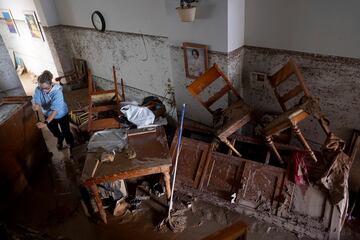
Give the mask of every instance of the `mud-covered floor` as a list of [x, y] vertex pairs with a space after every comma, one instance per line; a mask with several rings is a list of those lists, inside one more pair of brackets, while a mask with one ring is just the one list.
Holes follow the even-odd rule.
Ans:
[[[164, 196], [143, 201], [139, 211], [131, 213], [127, 213], [124, 217], [112, 218], [108, 225], [100, 224], [86, 216], [80, 202], [79, 179], [84, 159], [84, 146], [77, 147], [74, 151], [74, 159], [70, 159], [68, 149], [58, 152], [55, 147], [56, 141], [46, 129], [44, 133], [49, 149], [53, 154], [52, 161], [37, 171], [32, 181], [26, 190], [7, 210], [0, 220], [0, 239], [71, 239], [76, 240], [109, 239], [199, 239], [241, 219], [248, 224], [248, 239], [254, 239], [258, 240], [265, 239], [309, 239], [270, 224], [260, 221], [254, 218], [242, 215], [183, 194], [175, 193], [178, 206], [181, 206], [181, 199], [191, 199], [192, 206], [184, 211], [187, 221], [185, 230], [180, 233], [174, 233], [170, 231], [157, 231], [156, 226], [166, 215], [165, 201]], [[359, 235], [347, 225], [342, 234], [342, 239], [358, 239]]]

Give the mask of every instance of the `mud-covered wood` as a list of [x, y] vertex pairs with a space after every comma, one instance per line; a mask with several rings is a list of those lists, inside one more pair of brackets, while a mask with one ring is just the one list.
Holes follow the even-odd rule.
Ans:
[[[88, 91], [89, 89], [88, 98], [89, 105], [88, 120], [88, 131], [91, 132], [104, 129], [111, 128], [120, 128], [121, 126], [120, 122], [118, 121], [118, 117], [120, 113], [120, 99], [118, 91], [117, 81], [115, 68], [113, 65], [113, 72], [114, 88], [110, 90], [95, 90], [94, 84], [93, 82], [91, 70], [88, 70]], [[110, 94], [111, 99], [105, 103], [100, 105], [95, 104], [93, 97], [97, 96], [98, 97], [102, 95], [106, 96]], [[99, 118], [99, 113], [107, 112], [110, 110], [116, 113], [115, 116], [111, 117]]]
[[241, 186], [238, 193], [237, 198], [238, 202], [245, 205], [249, 204], [250, 207], [257, 207], [263, 204], [272, 207], [274, 210], [277, 206], [277, 200], [282, 193], [282, 190], [285, 179], [286, 174], [286, 170], [284, 169], [249, 161], [245, 161], [243, 172], [241, 178]]
[[[277, 159], [282, 163], [284, 162], [281, 156], [277, 150], [275, 145], [272, 139], [272, 135], [276, 134], [288, 128], [292, 128], [295, 134], [307, 152], [308, 152], [315, 162], [317, 162], [317, 158], [304, 137], [298, 126], [298, 123], [310, 116], [310, 115], [296, 105], [288, 107], [287, 108], [286, 103], [293, 99], [300, 94], [310, 99], [311, 97], [310, 93], [307, 87], [303, 76], [299, 68], [294, 60], [290, 58], [290, 60], [280, 69], [276, 73], [269, 77], [270, 83], [273, 87], [274, 93], [278, 101], [284, 112], [271, 122], [265, 127], [263, 132], [267, 143], [269, 147], [274, 153]], [[282, 95], [279, 91], [279, 86], [285, 82], [289, 82], [294, 74], [296, 81], [295, 79], [297, 85]]]
[[[250, 157], [245, 158], [229, 155], [229, 152], [221, 153], [216, 151], [216, 143], [207, 142], [198, 140], [199, 133], [206, 133], [206, 128], [200, 128], [198, 132], [196, 128], [193, 124], [191, 127], [192, 131], [196, 132], [197, 139], [191, 139], [192, 135], [185, 131], [187, 137], [181, 138], [193, 147], [188, 149], [186, 154], [180, 151], [179, 163], [184, 162], [178, 169], [177, 184], [186, 186], [187, 191], [191, 186], [198, 194], [200, 190], [203, 197], [208, 197], [214, 201], [227, 202], [230, 204], [232, 194], [236, 194], [235, 204], [233, 203], [234, 208], [244, 207], [244, 209], [269, 216], [274, 216], [274, 219], [281, 219], [286, 222], [291, 218], [295, 221], [287, 223], [295, 228], [298, 226], [297, 220], [307, 223], [306, 229], [326, 235], [332, 222], [335, 226], [339, 220], [332, 218], [332, 214], [334, 206], [330, 204], [327, 193], [310, 185], [296, 185], [287, 178], [288, 170], [267, 164], [264, 164], [265, 160], [265, 156], [258, 155], [262, 159], [257, 159]], [[189, 171], [190, 166], [196, 166], [201, 160], [189, 160], [187, 156], [196, 155], [201, 155], [202, 150], [196, 146], [198, 142], [209, 146], [209, 150], [206, 158], [204, 167], [199, 168], [195, 174], [196, 167]], [[321, 162], [315, 163], [309, 158], [306, 163], [308, 169], [309, 177], [313, 179], [317, 179], [323, 174], [325, 166], [321, 166]], [[249, 144], [253, 144], [255, 148], [264, 147], [264, 142], [254, 138], [240, 136], [234, 134], [230, 137], [239, 141], [243, 141]], [[301, 151], [302, 149], [289, 145], [281, 144], [277, 146], [284, 151]], [[193, 176], [201, 175], [200, 182], [198, 186], [192, 184], [194, 179]]]
[[[182, 136], [180, 150], [181, 160], [178, 161], [177, 179], [183, 184], [196, 188], [198, 188], [200, 183], [201, 178], [209, 150], [210, 145], [203, 142], [183, 137]], [[173, 161], [174, 164], [176, 153], [175, 155], [175, 151], [177, 144], [177, 140], [176, 142], [178, 132], [177, 132], [172, 143], [171, 149]]]
[[[161, 127], [157, 127], [156, 132], [152, 132], [140, 135], [133, 135], [128, 137], [128, 148], [136, 152], [136, 158], [129, 159], [126, 152], [116, 153], [115, 158], [113, 162], [99, 163], [96, 170], [92, 178], [93, 170], [101, 155], [101, 152], [97, 153], [87, 153], [83, 171], [81, 177], [81, 179], [84, 185], [92, 188], [93, 194], [95, 191], [94, 185], [109, 181], [121, 180], [161, 173], [163, 174], [164, 178], [167, 197], [170, 197], [170, 175], [171, 159], [164, 129]], [[106, 224], [106, 217], [102, 213], [100, 216]], [[101, 211], [102, 207], [101, 202], [97, 201], [98, 207]]]
[[247, 226], [244, 222], [240, 221], [231, 225], [219, 230], [216, 232], [202, 239], [205, 240], [246, 240], [247, 232]]
[[[199, 77], [187, 87], [188, 91], [213, 115], [213, 119], [216, 135], [220, 140], [221, 140], [241, 158], [241, 155], [236, 149], [228, 140], [227, 138], [236, 131], [252, 119], [252, 111], [251, 107], [246, 104], [233, 86], [232, 83], [224, 73], [220, 69], [217, 64], [215, 64], [203, 74]], [[220, 112], [214, 112], [210, 107], [217, 101], [230, 91], [234, 94], [233, 95], [237, 97], [237, 101], [230, 105], [226, 107]], [[200, 93], [204, 91], [208, 87], [215, 81], [221, 78], [225, 84], [221, 89], [205, 100], [200, 97]]]
[[[20, 194], [27, 185], [29, 180], [35, 172], [36, 168], [50, 159], [50, 155], [48, 151], [40, 129], [36, 128], [36, 117], [31, 105], [30, 97], [19, 97], [5, 98], [3, 103], [0, 107], [15, 105], [16, 107], [14, 111], [10, 112], [6, 119], [0, 123], [0, 150], [1, 154], [0, 161], [0, 188], [2, 189], [0, 209], [6, 205], [6, 204]], [[9, 103], [12, 101], [17, 103]]]
[[223, 199], [230, 201], [232, 194], [237, 192], [240, 187], [241, 178], [245, 159], [224, 154], [215, 152], [211, 152], [211, 159], [206, 173], [205, 174], [205, 181], [203, 189], [210, 192]]
[[116, 154], [113, 162], [100, 163], [93, 178], [91, 176], [92, 172], [97, 160], [101, 157], [101, 152], [96, 153], [92, 152], [87, 153], [86, 159], [82, 173], [81, 180], [85, 182], [94, 182], [99, 183], [106, 180], [119, 179], [120, 176], [124, 178], [137, 177], [131, 175], [144, 175], [148, 172], [151, 174], [164, 171], [171, 166], [171, 160], [167, 143], [165, 132], [162, 127], [158, 127], [156, 133], [149, 133], [141, 135], [128, 136], [128, 148], [134, 150], [136, 154], [136, 158], [129, 159], [126, 151], [118, 152]]

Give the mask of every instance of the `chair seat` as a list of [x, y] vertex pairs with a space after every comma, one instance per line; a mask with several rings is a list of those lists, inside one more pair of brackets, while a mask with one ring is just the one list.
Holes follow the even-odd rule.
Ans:
[[295, 108], [283, 113], [280, 115], [266, 126], [263, 131], [264, 131], [264, 135], [265, 135], [269, 136], [282, 131], [290, 127], [291, 127], [291, 123], [295, 124], [300, 121], [306, 118], [308, 115], [306, 112], [299, 107], [295, 107]]
[[218, 114], [222, 116], [220, 117], [218, 121], [213, 124], [218, 127], [214, 130], [216, 131], [216, 135], [221, 139], [225, 138], [229, 136], [240, 128], [251, 120], [252, 114], [252, 108], [248, 105], [242, 101], [241, 100], [232, 104], [227, 108], [223, 110]]

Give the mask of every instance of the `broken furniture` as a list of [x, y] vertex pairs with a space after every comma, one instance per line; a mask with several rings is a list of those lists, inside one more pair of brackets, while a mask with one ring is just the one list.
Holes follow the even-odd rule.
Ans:
[[37, 167], [50, 159], [51, 155], [48, 151], [45, 141], [42, 135], [41, 130], [36, 127], [37, 117], [32, 109], [31, 96], [13, 96], [2, 98], [0, 102], [0, 150], [1, 154], [0, 163], [0, 185], [1, 189], [0, 208], [1, 210], [24, 190]]
[[[88, 72], [88, 81], [89, 97], [88, 95], [89, 102], [88, 125], [88, 131], [91, 132], [108, 128], [120, 128], [121, 125], [118, 119], [120, 112], [120, 105], [121, 97], [119, 96], [118, 89], [115, 67], [113, 65], [113, 72], [114, 88], [109, 90], [95, 90], [95, 84], [93, 83], [92, 74], [90, 70]], [[106, 116], [101, 117], [102, 113]]]
[[247, 226], [244, 222], [240, 221], [237, 222], [218, 231], [202, 239], [205, 240], [246, 240], [247, 230]]
[[116, 153], [115, 158], [113, 162], [99, 163], [93, 177], [91, 176], [101, 154], [101, 152], [97, 153], [87, 153], [84, 167], [81, 178], [83, 184], [91, 190], [101, 217], [103, 222], [107, 223], [106, 213], [103, 207], [102, 202], [99, 196], [99, 191], [97, 185], [104, 182], [112, 181], [121, 179], [122, 180], [155, 174], [159, 173], [163, 174], [166, 187], [167, 198], [170, 198], [170, 174], [171, 160], [165, 132], [162, 127], [158, 127], [155, 132], [144, 132], [142, 135], [137, 129], [133, 135], [131, 129], [128, 134], [128, 140], [129, 148], [134, 150], [136, 153], [136, 157], [130, 160], [124, 152]]
[[[188, 91], [213, 115], [213, 122], [215, 129], [215, 135], [239, 156], [241, 157], [241, 154], [237, 151], [232, 143], [227, 138], [251, 120], [252, 116], [252, 109], [246, 104], [232, 85], [231, 81], [228, 78], [220, 69], [216, 63], [214, 65], [187, 87]], [[237, 99], [237, 101], [233, 103], [225, 109], [219, 111], [217, 110], [215, 111], [210, 108], [213, 104], [230, 91], [233, 93]], [[208, 87], [216, 80], [221, 77], [225, 82], [225, 86], [205, 101], [200, 97], [201, 93]]]
[[73, 70], [69, 72], [62, 76], [55, 78], [55, 81], [57, 81], [62, 85], [69, 85], [71, 90], [87, 87], [87, 75], [88, 73], [87, 64], [85, 60], [76, 58], [73, 58]]
[[75, 141], [80, 143], [85, 142], [88, 137], [88, 131], [87, 133], [88, 127], [88, 88], [79, 89], [68, 91], [63, 91], [64, 99], [67, 104], [69, 109], [70, 127], [75, 139]]
[[[271, 165], [265, 162], [268, 148], [261, 139], [254, 140], [248, 137], [239, 137], [237, 132], [230, 136], [230, 140], [238, 139], [241, 143], [243, 157], [236, 156], [227, 151], [226, 145], [222, 143], [216, 149], [211, 139], [211, 129], [201, 128], [185, 125], [182, 140], [178, 168], [176, 189], [181, 192], [185, 192], [201, 199], [213, 202], [220, 206], [227, 206], [232, 205], [231, 209], [238, 209], [259, 218], [298, 233], [304, 234], [317, 239], [326, 239], [330, 235], [341, 230], [337, 227], [342, 219], [335, 214], [338, 206], [332, 205], [327, 190], [309, 185], [297, 185], [289, 180], [287, 169]], [[320, 160], [317, 164], [309, 158], [305, 158], [306, 164], [308, 169], [310, 181], [314, 182], [321, 177], [326, 168]], [[290, 145], [282, 144], [276, 146], [286, 154], [294, 150], [298, 151], [303, 149]], [[178, 135], [175, 134], [170, 150], [173, 158]], [[278, 164], [276, 160], [270, 163]]]
[[[283, 164], [283, 160], [276, 148], [271, 135], [275, 135], [287, 129], [291, 128], [301, 143], [314, 161], [316, 162], [317, 159], [313, 151], [303, 135], [297, 124], [313, 114], [306, 110], [308, 104], [316, 104], [306, 86], [304, 78], [299, 68], [293, 59], [290, 59], [284, 66], [273, 75], [269, 77], [270, 83], [274, 91], [276, 97], [283, 111], [284, 112], [267, 125], [263, 130], [264, 135], [267, 143], [276, 156], [276, 158]], [[328, 135], [329, 131], [325, 123], [323, 115], [318, 121]], [[300, 94], [304, 94], [301, 99], [303, 101], [300, 105], [298, 102], [293, 103]], [[296, 86], [290, 86], [293, 75], [297, 81]], [[286, 104], [290, 102], [294, 105], [291, 107], [287, 107]], [[287, 92], [283, 93], [282, 94], [282, 90]], [[318, 110], [320, 108], [316, 106]]]

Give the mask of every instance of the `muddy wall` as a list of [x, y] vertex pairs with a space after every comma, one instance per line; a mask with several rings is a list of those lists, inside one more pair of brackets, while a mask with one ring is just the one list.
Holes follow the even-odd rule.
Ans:
[[101, 87], [105, 89], [113, 88], [113, 81], [112, 66], [115, 66], [119, 84], [122, 77], [126, 86], [126, 93], [127, 99], [141, 102], [144, 97], [151, 95], [162, 97], [168, 106], [168, 111], [176, 112], [172, 107], [174, 101], [172, 77], [170, 63], [170, 53], [168, 41], [166, 37], [111, 31], [103, 33], [92, 29], [68, 26], [54, 26], [52, 27], [45, 27], [46, 33], [51, 40], [49, 43], [55, 57], [57, 65], [64, 69], [71, 69], [71, 58], [80, 58], [85, 59], [93, 74], [95, 82]]

